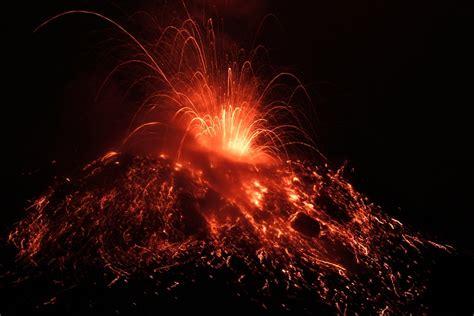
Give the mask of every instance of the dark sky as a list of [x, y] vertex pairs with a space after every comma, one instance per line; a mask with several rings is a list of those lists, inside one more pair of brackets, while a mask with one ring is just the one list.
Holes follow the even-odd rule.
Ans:
[[[474, 133], [472, 119], [474, 76], [474, 27], [473, 4], [456, 1], [365, 1], [269, 1], [243, 5], [237, 1], [222, 0], [217, 7], [231, 36], [244, 43], [250, 43], [256, 27], [266, 13], [275, 13], [279, 22], [270, 23], [260, 39], [269, 47], [275, 64], [293, 70], [307, 85], [318, 112], [318, 143], [335, 167], [346, 161], [354, 170], [350, 177], [356, 187], [395, 216], [438, 240], [457, 245], [466, 251], [472, 251], [473, 175], [472, 137]], [[7, 177], [3, 184], [6, 209], [2, 209], [2, 230], [18, 217], [26, 199], [45, 189], [52, 176], [66, 174], [102, 153], [117, 142], [117, 133], [126, 115], [119, 106], [110, 111], [114, 98], [108, 95], [108, 107], [96, 108], [92, 100], [102, 77], [109, 70], [108, 65], [97, 64], [102, 53], [96, 51], [104, 40], [98, 31], [104, 27], [103, 23], [92, 18], [73, 17], [34, 35], [31, 30], [48, 17], [68, 9], [86, 9], [95, 10], [122, 21], [142, 4], [128, 4], [124, 1], [106, 1], [98, 5], [91, 1], [47, 1], [34, 1], [30, 3], [18, 1], [16, 6], [2, 10], [2, 104], [3, 152]], [[52, 160], [59, 161], [53, 169], [49, 164]], [[31, 176], [20, 175], [33, 171]]]

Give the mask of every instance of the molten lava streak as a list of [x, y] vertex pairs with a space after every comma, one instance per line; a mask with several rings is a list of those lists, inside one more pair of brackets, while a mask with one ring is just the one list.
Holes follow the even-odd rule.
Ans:
[[[346, 311], [388, 313], [400, 313], [413, 307], [423, 294], [426, 271], [422, 254], [426, 247], [449, 249], [410, 232], [397, 220], [386, 215], [355, 190], [343, 177], [343, 170], [335, 171], [312, 162], [294, 159], [293, 146], [314, 149], [301, 127], [303, 121], [291, 103], [297, 93], [306, 93], [297, 79], [288, 73], [278, 74], [267, 83], [255, 73], [251, 62], [259, 50], [252, 51], [246, 59], [243, 50], [223, 51], [210, 19], [203, 25], [189, 18], [180, 25], [163, 28], [156, 43], [145, 46], [114, 21], [93, 12], [73, 11], [51, 18], [46, 23], [68, 14], [78, 13], [99, 16], [120, 29], [133, 43], [131, 58], [119, 64], [112, 72], [107, 81], [123, 67], [142, 67], [147, 71], [132, 84], [145, 81], [153, 86], [140, 104], [122, 148], [116, 152], [110, 152], [88, 165], [71, 180], [56, 184], [33, 203], [26, 218], [16, 226], [8, 239], [19, 248], [19, 260], [42, 267], [70, 270], [91, 266], [102, 268], [112, 283], [140, 275], [150, 276], [160, 285], [161, 276], [171, 274], [185, 264], [214, 271], [228, 270], [236, 290], [252, 291], [267, 306], [274, 291], [284, 291], [294, 296], [307, 291], [342, 314]], [[151, 136], [156, 154], [146, 156], [127, 153], [133, 146]], [[296, 83], [291, 90], [281, 82], [289, 78]], [[193, 272], [192, 267], [187, 277], [177, 277], [177, 284], [189, 280]]]

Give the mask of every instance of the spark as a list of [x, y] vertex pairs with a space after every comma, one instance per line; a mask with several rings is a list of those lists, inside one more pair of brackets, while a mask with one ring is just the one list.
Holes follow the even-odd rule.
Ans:
[[[211, 18], [202, 24], [189, 16], [180, 23], [162, 28], [155, 44], [145, 45], [118, 23], [100, 14], [89, 11], [68, 11], [55, 16], [40, 25], [36, 31], [62, 17], [73, 14], [83, 14], [98, 17], [114, 26], [135, 45], [135, 53], [113, 69], [101, 88], [123, 67], [144, 67], [148, 73], [137, 81], [151, 80], [152, 89], [140, 103], [121, 147], [88, 164], [74, 177], [52, 187], [34, 202], [27, 216], [10, 232], [9, 241], [18, 247], [18, 260], [46, 269], [85, 266], [99, 267], [112, 275], [109, 285], [140, 275], [146, 275], [160, 283], [160, 275], [172, 273], [189, 262], [209, 270], [210, 277], [214, 270], [227, 268], [235, 276], [230, 282], [240, 291], [251, 278], [258, 284], [255, 291], [264, 306], [270, 304], [271, 290], [280, 287], [292, 295], [308, 291], [317, 299], [345, 314], [348, 309], [360, 313], [401, 313], [422, 295], [421, 286], [416, 286], [411, 279], [425, 277], [421, 245], [448, 251], [452, 248], [425, 239], [409, 231], [401, 222], [386, 215], [357, 191], [343, 176], [344, 171], [294, 159], [289, 155], [293, 145], [303, 146], [319, 153], [303, 128], [302, 120], [291, 103], [298, 91], [307, 97], [308, 93], [295, 75], [283, 72], [268, 80], [256, 75], [252, 58], [242, 58], [242, 51], [223, 50]], [[150, 157], [128, 154], [129, 148], [149, 135], [165, 140], [164, 128], [173, 129], [173, 144], [165, 146], [152, 137], [154, 154]], [[169, 292], [187, 282], [186, 278], [174, 280], [165, 287]], [[282, 78], [292, 79], [296, 87], [282, 89]], [[238, 262], [243, 268], [235, 270], [233, 262]], [[279, 89], [278, 97], [271, 98], [272, 92]], [[257, 56], [257, 48], [247, 56]], [[286, 99], [280, 96], [289, 90]]]

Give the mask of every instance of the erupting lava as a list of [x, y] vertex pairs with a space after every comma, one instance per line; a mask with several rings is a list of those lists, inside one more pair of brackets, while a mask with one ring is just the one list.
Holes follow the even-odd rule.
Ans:
[[[296, 159], [292, 148], [304, 146], [317, 152], [305, 133], [292, 101], [298, 93], [307, 94], [297, 77], [284, 72], [267, 81], [256, 74], [252, 61], [261, 47], [247, 54], [219, 41], [211, 19], [204, 23], [188, 18], [179, 25], [163, 27], [156, 42], [145, 45], [114, 21], [93, 12], [73, 10], [49, 19], [45, 24], [65, 15], [78, 13], [97, 16], [113, 24], [133, 42], [130, 58], [117, 65], [107, 80], [124, 67], [134, 66], [146, 70], [132, 85], [150, 83], [153, 90], [147, 93], [137, 112], [121, 149], [107, 154], [88, 165], [71, 180], [56, 184], [34, 202], [27, 217], [16, 226], [8, 239], [19, 248], [18, 259], [43, 269], [86, 271], [89, 266], [101, 268], [112, 283], [139, 275], [148, 276], [165, 288], [163, 276], [175, 277], [174, 286], [191, 281], [195, 272], [204, 269], [210, 274], [226, 270], [236, 291], [250, 292], [266, 306], [272, 305], [270, 298], [273, 293], [291, 293], [288, 297], [308, 293], [341, 313], [348, 311], [360, 312], [397, 313], [415, 309], [423, 311], [427, 307], [419, 304], [425, 285], [421, 282], [428, 272], [425, 268], [428, 261], [422, 254], [427, 247], [449, 249], [410, 232], [397, 220], [386, 215], [344, 180], [342, 169], [335, 172], [325, 165]], [[130, 149], [151, 136], [155, 154], [146, 157], [130, 154]], [[275, 304], [283, 308], [291, 308], [291, 302], [283, 299]], [[189, 267], [185, 275], [175, 272], [184, 266]], [[293, 88], [288, 88], [288, 78], [295, 82]]]
[[[167, 26], [161, 32], [156, 42], [147, 47], [121, 26], [112, 20], [95, 12], [83, 11], [70, 11], [58, 15], [41, 24], [37, 30], [56, 19], [69, 14], [82, 14], [98, 16], [118, 28], [135, 44], [129, 53], [132, 57], [118, 64], [105, 81], [104, 85], [117, 72], [124, 67], [139, 66], [147, 70], [147, 74], [137, 79], [132, 85], [145, 81], [153, 87], [139, 107], [132, 122], [134, 128], [125, 139], [124, 143], [136, 141], [136, 134], [153, 131], [162, 138], [164, 126], [182, 131], [183, 135], [178, 148], [164, 148], [179, 161], [183, 144], [187, 137], [191, 136], [208, 151], [223, 155], [230, 159], [255, 163], [273, 160], [286, 160], [290, 146], [303, 145], [317, 152], [310, 139], [301, 127], [301, 123], [291, 104], [300, 90], [307, 97], [307, 93], [297, 77], [289, 73], [280, 73], [267, 82], [256, 74], [252, 62], [264, 49], [261, 45], [247, 55], [244, 50], [227, 48], [225, 42], [219, 42], [215, 32], [212, 19], [208, 19], [203, 27], [196, 21], [189, 17], [178, 26]], [[290, 79], [297, 83], [294, 87], [285, 86], [284, 81]], [[274, 89], [278, 89], [278, 98], [267, 97]], [[156, 141], [155, 148], [159, 147]]]

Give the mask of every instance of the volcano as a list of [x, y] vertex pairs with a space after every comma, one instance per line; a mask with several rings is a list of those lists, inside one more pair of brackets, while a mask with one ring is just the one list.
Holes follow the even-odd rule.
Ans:
[[[177, 163], [164, 155], [155, 158], [111, 152], [86, 166], [74, 177], [60, 181], [34, 202], [29, 214], [10, 235], [10, 241], [20, 249], [19, 260], [40, 274], [52, 270], [62, 288], [74, 287], [83, 280], [98, 277], [110, 287], [145, 279], [158, 292], [173, 296], [182, 287], [197, 283], [204, 278], [224, 280], [224, 287], [235, 297], [246, 297], [264, 310], [293, 310], [301, 297], [311, 297], [310, 306], [341, 312], [347, 309], [363, 312], [401, 311], [420, 303], [425, 284], [419, 283], [427, 274], [427, 262], [421, 254], [429, 248], [446, 248], [411, 233], [398, 221], [385, 215], [354, 189], [343, 177], [343, 170], [334, 171], [304, 161], [288, 161], [280, 166], [258, 167], [248, 164], [224, 162], [208, 159], [196, 166], [190, 162]], [[92, 278], [89, 271], [97, 274]]]
[[[113, 149], [66, 178], [56, 181], [30, 205], [24, 218], [14, 226], [8, 237], [16, 252], [15, 273], [7, 274], [20, 289], [31, 289], [31, 305], [25, 306], [25, 314], [37, 309], [46, 313], [51, 306], [68, 313], [88, 305], [89, 310], [76, 310], [81, 313], [110, 311], [115, 314], [157, 311], [228, 312], [229, 306], [235, 312], [263, 311], [280, 312], [387, 314], [425, 313], [430, 309], [424, 302], [434, 251], [450, 252], [454, 249], [422, 237], [372, 203], [348, 182], [345, 168], [333, 168], [315, 144], [313, 107], [309, 93], [297, 76], [268, 65], [268, 52], [261, 44], [245, 50], [224, 33], [218, 20], [200, 14], [195, 19], [185, 7], [183, 18], [175, 18], [174, 11], [167, 15], [170, 21], [134, 32], [103, 14], [85, 10], [65, 11], [46, 20], [36, 28], [35, 33], [71, 15], [98, 20], [112, 28], [109, 44], [117, 44], [120, 55], [98, 89], [99, 93], [113, 82], [126, 109], [128, 127], [121, 131], [119, 145], [101, 148], [100, 153]], [[110, 301], [104, 301], [105, 293], [112, 293]]]

